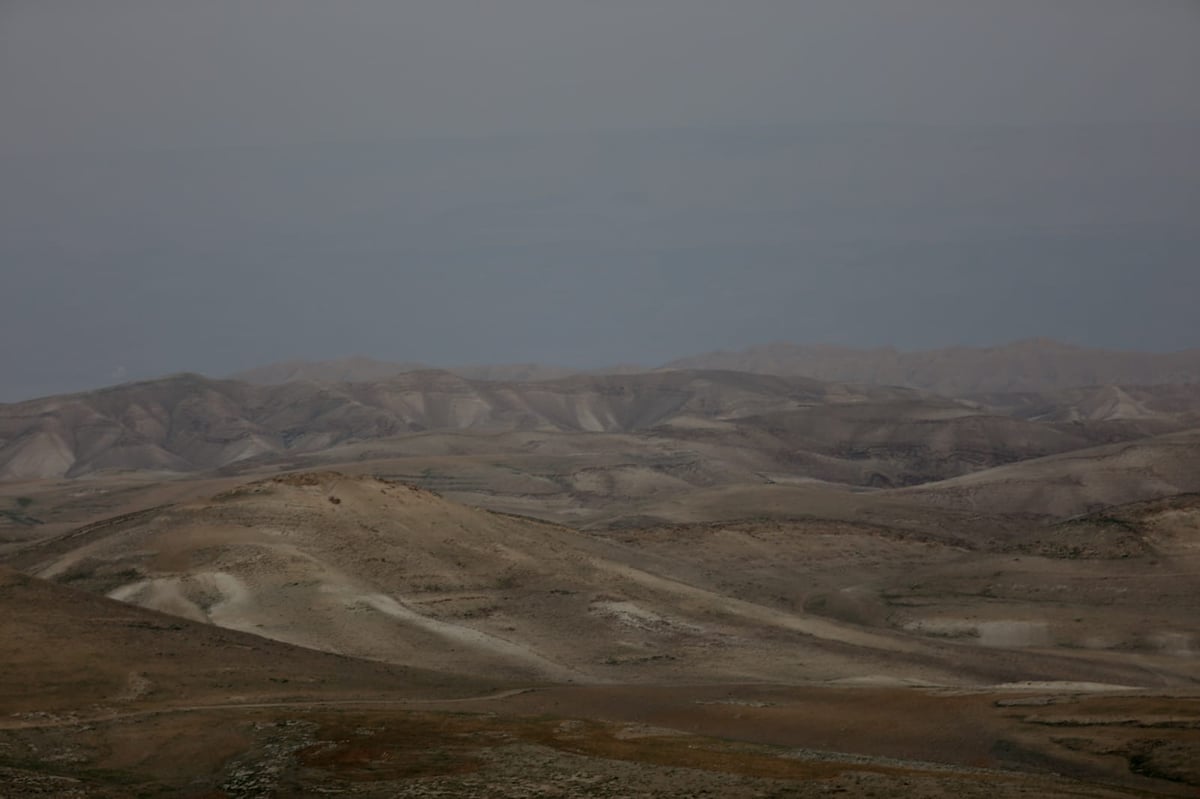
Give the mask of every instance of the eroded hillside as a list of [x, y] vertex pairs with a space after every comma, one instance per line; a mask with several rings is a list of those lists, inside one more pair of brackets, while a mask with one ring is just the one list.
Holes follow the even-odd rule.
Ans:
[[[1120, 572], [1125, 587], [1161, 593], [1165, 585], [1148, 557], [1075, 563], [1048, 557], [1013, 564], [1010, 555], [973, 543], [862, 522], [807, 520], [689, 525], [590, 535], [567, 528], [465, 507], [411, 486], [326, 472], [297, 474], [250, 483], [199, 502], [170, 506], [89, 526], [20, 551], [9, 561], [32, 574], [164, 612], [315, 649], [438, 670], [521, 679], [590, 682], [662, 680], [673, 676], [712, 681], [852, 680], [975, 685], [1033, 679], [1145, 685], [1146, 673], [1114, 656], [1114, 650], [1135, 647], [1143, 664], [1155, 662], [1154, 686], [1191, 680], [1196, 646], [1182, 619], [1194, 613], [1195, 580], [1179, 575], [1169, 603], [1155, 609], [1157, 638], [1147, 636], [1145, 594], [1133, 592], [1114, 604], [1101, 575]], [[1076, 584], [1071, 593], [1039, 593], [1048, 582]], [[1086, 609], [1103, 599], [1107, 607], [1103, 619]]]

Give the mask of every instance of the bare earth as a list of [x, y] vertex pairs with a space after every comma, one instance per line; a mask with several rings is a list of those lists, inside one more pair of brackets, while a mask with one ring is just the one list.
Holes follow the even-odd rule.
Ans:
[[[711, 373], [567, 378], [540, 388], [474, 384], [438, 373], [399, 406], [398, 383], [305, 391], [359, 397], [352, 423], [361, 432], [366, 398], [389, 413], [459, 414], [453, 426], [283, 449], [271, 430], [292, 430], [246, 398], [274, 399], [231, 384], [153, 387], [179, 396], [140, 417], [111, 415], [123, 400], [69, 397], [58, 411], [9, 406], [9, 469], [85, 463], [82, 475], [44, 473], [0, 483], [0, 636], [0, 796], [749, 796], [1195, 796], [1200, 782], [1200, 532], [1194, 391], [1165, 387], [949, 400], [909, 392]], [[151, 421], [186, 399], [189, 408], [222, 406], [256, 431], [158, 436]], [[62, 432], [72, 415], [147, 431], [133, 449]], [[266, 442], [260, 455], [216, 462], [255, 436]], [[319, 417], [311, 430], [344, 431], [345, 410]], [[201, 430], [177, 418], [162, 430]], [[51, 433], [72, 447], [45, 449]]]

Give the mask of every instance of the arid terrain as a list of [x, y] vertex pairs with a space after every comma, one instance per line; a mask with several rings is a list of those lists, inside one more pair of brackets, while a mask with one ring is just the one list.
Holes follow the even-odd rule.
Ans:
[[0, 1], [0, 415], [0, 799], [1050, 799], [1200, 797], [1200, 1], [688, 0], [234, 0]]
[[[797, 377], [702, 368], [571, 375], [547, 368], [468, 375], [426, 369], [396, 374], [375, 362], [349, 362], [344, 370], [288, 363], [229, 381], [186, 375], [0, 406], [0, 626], [0, 796], [302, 796], [443, 797], [694, 796], [1195, 796], [1200, 784], [1200, 387], [1186, 380], [1081, 380], [1075, 384]], [[1142, 363], [1126, 369], [1135, 378], [1160, 367]]]
[[910, 386], [952, 395], [1004, 392], [1051, 392], [1117, 384], [1150, 385], [1200, 382], [1200, 350], [1192, 349], [1169, 353], [1152, 353], [1092, 349], [1039, 337], [999, 346], [979, 348], [963, 347], [907, 352], [889, 348], [866, 350], [832, 346], [800, 346], [783, 342], [736, 352], [718, 352], [678, 359], [667, 364], [668, 368], [695, 369], [726, 369], [769, 374], [798, 374], [825, 380], [866, 382]]

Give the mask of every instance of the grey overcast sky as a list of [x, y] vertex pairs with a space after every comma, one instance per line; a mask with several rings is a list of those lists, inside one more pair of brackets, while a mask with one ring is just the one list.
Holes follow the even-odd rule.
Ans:
[[1162, 350], [1200, 346], [1200, 2], [1185, 0], [194, 0], [0, 0], [0, 401], [183, 370], [220, 375], [272, 360], [360, 355], [443, 364], [536, 361], [578, 366], [661, 361], [684, 354], [784, 340], [910, 349], [1048, 336], [1094, 346]]

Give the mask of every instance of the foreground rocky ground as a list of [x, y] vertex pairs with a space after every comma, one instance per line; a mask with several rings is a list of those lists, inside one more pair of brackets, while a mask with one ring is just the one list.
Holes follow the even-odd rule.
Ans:
[[910, 690], [712, 686], [694, 688], [533, 690], [449, 703], [412, 701], [248, 701], [214, 708], [146, 707], [118, 711], [16, 714], [0, 721], [0, 780], [7, 796], [215, 796], [238, 797], [335, 795], [379, 797], [665, 797], [670, 796], [809, 797], [834, 795], [930, 797], [1111, 796], [1193, 796], [1200, 778], [1200, 697], [1100, 696], [1058, 691], [1014, 690], [1000, 694], [941, 694]]

